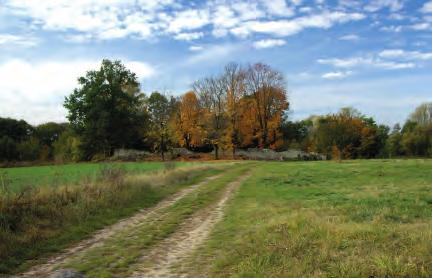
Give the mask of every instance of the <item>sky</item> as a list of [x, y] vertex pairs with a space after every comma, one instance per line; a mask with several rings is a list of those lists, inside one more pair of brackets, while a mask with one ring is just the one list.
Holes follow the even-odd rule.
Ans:
[[298, 120], [312, 115], [332, 113], [345, 106], [353, 106], [365, 114], [376, 118], [377, 122], [392, 125], [398, 122], [403, 123], [416, 106], [432, 99], [432, 0], [250, 0], [246, 1], [230, 0], [186, 1], [168, 0], [0, 0], [0, 116], [23, 119], [34, 125], [50, 121], [66, 121], [66, 111], [62, 105], [65, 97], [77, 87], [77, 78], [92, 69], [97, 69], [102, 59], [119, 59], [139, 77], [143, 92], [148, 94], [156, 90], [179, 95], [189, 90], [194, 80], [221, 72], [226, 63], [235, 62], [245, 64], [263, 62], [282, 72], [286, 77], [291, 119]]

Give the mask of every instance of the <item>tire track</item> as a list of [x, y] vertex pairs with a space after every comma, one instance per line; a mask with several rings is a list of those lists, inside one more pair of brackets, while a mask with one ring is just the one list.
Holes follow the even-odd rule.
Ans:
[[90, 238], [86, 239], [71, 247], [65, 250], [60, 254], [54, 256], [48, 259], [46, 263], [34, 266], [27, 271], [14, 277], [48, 277], [53, 272], [55, 267], [66, 262], [71, 257], [79, 256], [80, 255], [95, 247], [103, 245], [103, 242], [117, 233], [122, 231], [128, 229], [138, 226], [146, 220], [159, 214], [163, 210], [171, 206], [182, 198], [208, 183], [210, 181], [218, 178], [222, 176], [222, 174], [209, 177], [202, 181], [194, 185], [188, 187], [166, 198], [153, 207], [140, 210], [134, 215], [128, 218], [126, 218], [93, 234]]
[[242, 176], [236, 180], [228, 184], [221, 197], [217, 203], [203, 210], [198, 212], [182, 224], [179, 230], [156, 246], [149, 250], [148, 254], [142, 257], [139, 261], [135, 271], [131, 274], [130, 278], [147, 277], [184, 277], [188, 275], [184, 273], [174, 273], [173, 268], [179, 264], [203, 243], [208, 237], [215, 224], [222, 220], [224, 213], [224, 208], [227, 202], [237, 189], [246, 179], [250, 177], [250, 172]]

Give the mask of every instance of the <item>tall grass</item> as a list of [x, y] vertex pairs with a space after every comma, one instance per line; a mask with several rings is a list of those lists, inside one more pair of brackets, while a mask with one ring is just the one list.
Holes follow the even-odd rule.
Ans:
[[0, 273], [9, 273], [19, 270], [32, 263], [42, 255], [60, 250], [69, 244], [82, 238], [97, 229], [114, 222], [120, 218], [131, 214], [141, 208], [153, 205], [166, 196], [173, 193], [183, 186], [194, 182], [207, 175], [219, 171], [214, 168], [204, 167], [193, 167], [186, 169], [179, 168], [146, 175], [127, 176], [125, 170], [119, 167], [105, 166], [100, 169], [100, 178], [95, 181], [87, 181], [77, 186], [37, 187], [29, 187], [19, 192], [7, 191], [0, 194]]

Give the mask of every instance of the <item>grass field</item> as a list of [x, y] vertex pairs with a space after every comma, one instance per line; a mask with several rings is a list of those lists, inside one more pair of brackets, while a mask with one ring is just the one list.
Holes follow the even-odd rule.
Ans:
[[[27, 186], [54, 186], [70, 184], [74, 184], [84, 181], [82, 180], [92, 181], [99, 177], [101, 172], [104, 167], [120, 167], [129, 173], [133, 174], [137, 174], [151, 171], [155, 171], [163, 169], [165, 164], [162, 162], [121, 162], [117, 163], [86, 163], [59, 165], [41, 166], [6, 168], [0, 168], [0, 187], [2, 186], [3, 180], [11, 190], [16, 192]], [[176, 166], [192, 165], [192, 162], [177, 162]]]
[[42, 187], [19, 193], [10, 192], [4, 195], [0, 195], [0, 274], [14, 272], [34, 263], [47, 254], [58, 252], [72, 243], [80, 240], [97, 230], [114, 223], [120, 219], [131, 215], [141, 209], [153, 206], [163, 199], [183, 188], [205, 178], [209, 175], [213, 175], [221, 171], [217, 164], [213, 167], [203, 164], [199, 166], [182, 167], [164, 172], [160, 171], [152, 173], [148, 172], [131, 175], [115, 168], [106, 176], [93, 182], [79, 184], [70, 187], [61, 185], [53, 187]]
[[[253, 177], [243, 184], [239, 192], [234, 198], [226, 213], [226, 218], [216, 228], [207, 244], [197, 252], [191, 261], [192, 265], [207, 265], [209, 273], [214, 276], [261, 277], [432, 277], [432, 160], [414, 160], [380, 161], [370, 161], [287, 163], [261, 163], [254, 171]], [[195, 274], [203, 273], [200, 267]]]
[[[174, 187], [153, 187], [158, 198], [144, 204], [154, 205], [164, 197], [208, 176], [215, 177], [176, 200], [145, 216], [145, 221], [130, 221], [130, 225], [119, 230], [95, 247], [89, 246], [46, 268], [40, 268], [39, 277], [48, 275], [45, 269], [71, 268], [81, 271], [88, 277], [140, 277], [152, 272], [149, 277], [168, 276], [203, 277], [432, 277], [432, 160], [375, 160], [303, 162], [239, 162], [217, 170], [208, 169], [200, 175], [179, 183], [176, 176], [169, 180], [176, 182]], [[126, 182], [127, 187], [121, 191], [124, 196], [117, 194], [105, 204], [117, 199], [132, 200], [135, 207], [142, 206], [141, 198], [148, 196], [148, 191], [140, 196], [136, 194], [142, 181], [133, 179]], [[117, 208], [127, 209], [129, 200], [117, 203]], [[112, 213], [105, 207], [98, 217], [99, 224], [103, 215]], [[170, 184], [165, 179], [162, 184]]]

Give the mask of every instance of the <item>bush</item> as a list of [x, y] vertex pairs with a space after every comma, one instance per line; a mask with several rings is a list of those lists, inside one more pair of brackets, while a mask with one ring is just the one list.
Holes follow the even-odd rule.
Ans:
[[57, 141], [53, 143], [54, 149], [54, 157], [57, 162], [76, 162], [82, 160], [82, 153], [80, 147], [81, 142], [79, 137], [75, 136], [71, 131], [67, 131], [62, 133]]

